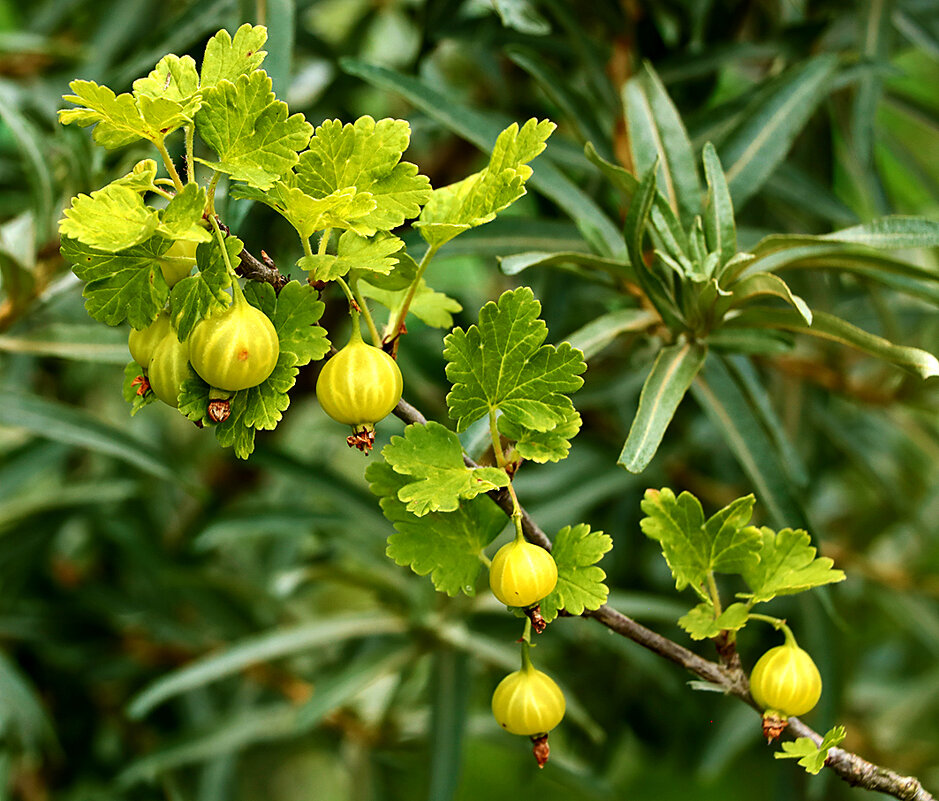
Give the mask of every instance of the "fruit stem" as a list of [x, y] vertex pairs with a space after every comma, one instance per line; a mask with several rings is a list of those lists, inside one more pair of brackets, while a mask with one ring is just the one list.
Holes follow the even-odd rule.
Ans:
[[364, 298], [358, 288], [358, 282], [357, 278], [350, 276], [348, 282], [354, 298], [366, 322], [375, 347], [382, 348], [381, 338], [372, 316]]
[[[507, 463], [501, 444], [501, 440], [498, 430], [497, 418], [495, 409], [489, 408], [489, 426], [495, 459], [499, 467], [505, 470]], [[507, 488], [513, 503], [513, 511], [511, 515], [516, 531], [516, 542], [524, 542], [525, 539], [522, 524], [521, 508], [510, 477]]]
[[748, 617], [750, 619], [762, 621], [770, 624], [776, 629], [782, 631], [785, 637], [786, 645], [792, 647], [798, 647], [797, 642], [792, 631], [786, 624], [786, 620], [751, 612]]
[[528, 669], [532, 669], [529, 653], [529, 649], [531, 646], [531, 634], [532, 624], [530, 618], [526, 617], [523, 633], [521, 638], [522, 648], [522, 667]]
[[162, 138], [153, 142], [161, 156], [168, 173], [172, 179], [177, 191], [183, 191], [183, 184], [179, 175]]
[[715, 610], [715, 618], [720, 616], [723, 610], [722, 609], [719, 593], [713, 571], [707, 571], [707, 585], [709, 594]]
[[419, 264], [417, 271], [398, 313], [397, 318], [392, 326], [390, 320], [385, 336], [396, 340], [400, 337], [408, 311], [427, 266], [439, 249], [439, 245], [428, 246]]
[[225, 242], [225, 238], [218, 223], [215, 214], [210, 214], [209, 218], [215, 232], [227, 270], [230, 276], [232, 288], [233, 301], [233, 305], [239, 305], [247, 303], [230, 259]]

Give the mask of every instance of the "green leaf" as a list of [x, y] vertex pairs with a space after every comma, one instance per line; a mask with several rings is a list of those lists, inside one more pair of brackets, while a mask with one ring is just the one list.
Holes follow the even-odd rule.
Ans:
[[478, 497], [462, 504], [458, 510], [451, 512], [432, 512], [420, 518], [410, 513], [397, 495], [409, 482], [408, 477], [397, 474], [391, 466], [382, 462], [376, 462], [367, 467], [366, 474], [372, 493], [380, 497], [380, 504], [385, 517], [394, 525], [395, 533], [389, 537], [386, 552], [397, 564], [410, 567], [418, 575], [430, 575], [437, 590], [454, 596], [462, 592], [469, 596], [475, 595], [475, 585], [482, 563], [480, 558], [483, 551], [505, 525], [506, 517], [499, 507], [487, 497]]
[[604, 349], [622, 334], [644, 332], [659, 322], [659, 316], [650, 310], [644, 309], [625, 308], [606, 313], [592, 320], [569, 336], [568, 340], [572, 346], [582, 351], [585, 359], [589, 360]]
[[704, 214], [705, 230], [709, 252], [719, 253], [718, 271], [733, 258], [737, 251], [736, 226], [732, 199], [720, 160], [713, 145], [709, 142], [704, 145], [703, 160], [708, 191]]
[[70, 83], [73, 94], [64, 96], [65, 100], [80, 107], [71, 109], [63, 109], [58, 112], [59, 121], [64, 125], [75, 123], [82, 127], [95, 126], [93, 137], [95, 142], [110, 150], [121, 147], [142, 138], [154, 142], [162, 142], [165, 136], [164, 129], [176, 128], [187, 120], [180, 104], [166, 98], [154, 98], [143, 94], [136, 100], [129, 92], [115, 96], [113, 91], [92, 81], [76, 80]]
[[[450, 329], [453, 325], [453, 314], [462, 310], [462, 306], [459, 302], [443, 293], [431, 289], [423, 278], [419, 281], [408, 310], [409, 315], [413, 315], [429, 326], [436, 328]], [[392, 291], [377, 287], [373, 282], [377, 282], [381, 276], [377, 273], [371, 273], [359, 282], [359, 288], [363, 296], [373, 299], [390, 310], [392, 318], [397, 315], [409, 291], [407, 288]]]
[[163, 307], [169, 295], [169, 289], [159, 265], [159, 259], [172, 243], [162, 237], [156, 236], [118, 253], [109, 253], [93, 248], [73, 239], [62, 238], [61, 255], [73, 265], [73, 270], [80, 279], [87, 282], [83, 292], [86, 302], [86, 310], [93, 319], [108, 325], [117, 325], [126, 321], [136, 329], [145, 328]]
[[158, 212], [145, 204], [140, 194], [127, 186], [111, 184], [88, 195], [80, 194], [74, 198], [59, 224], [61, 234], [97, 250], [109, 253], [116, 253], [140, 244], [153, 236], [159, 222]]
[[202, 225], [203, 217], [207, 203], [207, 194], [204, 188], [196, 184], [186, 184], [182, 191], [178, 192], [169, 203], [160, 213], [159, 233], [173, 240], [184, 240], [198, 243], [212, 241], [212, 234]]
[[939, 221], [922, 217], [895, 215], [878, 218], [868, 223], [847, 228], [828, 234], [819, 236], [817, 239], [859, 244], [877, 248], [891, 250], [905, 248], [929, 248], [939, 246]]
[[556, 347], [542, 344], [547, 336], [547, 326], [538, 317], [541, 307], [528, 286], [504, 293], [497, 302], [489, 302], [480, 310], [479, 323], [466, 330], [457, 328], [445, 338], [444, 356], [448, 359], [446, 374], [454, 387], [447, 397], [450, 417], [457, 421], [457, 431], [465, 431], [471, 423], [495, 410], [501, 410], [510, 421], [534, 431], [550, 431], [566, 421], [572, 405], [566, 394], [576, 391], [584, 382], [579, 376], [587, 368], [581, 354], [565, 342]]
[[722, 299], [728, 308], [736, 307], [755, 297], [759, 297], [768, 295], [778, 297], [790, 304], [799, 314], [807, 325], [811, 325], [813, 319], [811, 310], [802, 298], [792, 293], [788, 285], [780, 278], [772, 273], [760, 272], [746, 276], [730, 286], [731, 297]]
[[795, 758], [799, 760], [798, 764], [803, 767], [809, 774], [817, 775], [825, 765], [830, 748], [837, 746], [846, 738], [846, 731], [844, 726], [836, 726], [827, 732], [820, 745], [816, 745], [814, 741], [807, 737], [800, 737], [793, 741], [782, 743], [782, 751], [774, 753], [774, 758], [779, 759]]
[[778, 596], [795, 594], [818, 586], [843, 581], [846, 577], [843, 571], [833, 568], [833, 560], [827, 557], [816, 557], [816, 548], [811, 546], [811, 538], [805, 530], [785, 528], [776, 533], [764, 526], [760, 531], [762, 538], [760, 560], [743, 571], [743, 577], [752, 591], [752, 602], [766, 602]]
[[838, 317], [824, 312], [814, 312], [812, 325], [808, 326], [797, 312], [786, 309], [755, 307], [744, 310], [728, 324], [733, 326], [778, 328], [807, 334], [849, 346], [885, 360], [916, 374], [925, 379], [939, 374], [939, 360], [932, 354], [914, 347], [899, 346], [854, 326]]
[[469, 500], [479, 495], [508, 485], [509, 479], [504, 470], [492, 467], [470, 468], [464, 464], [462, 446], [457, 435], [435, 421], [423, 425], [412, 424], [406, 427], [403, 436], [392, 437], [389, 444], [383, 448], [382, 455], [395, 472], [413, 479], [398, 491], [398, 499], [406, 504], [407, 511], [420, 517], [430, 512], [451, 512], [459, 508], [461, 500]]
[[514, 423], [505, 416], [501, 416], [498, 421], [499, 429], [507, 438], [515, 442], [515, 449], [522, 458], [541, 463], [559, 461], [567, 457], [570, 450], [570, 442], [579, 432], [581, 425], [581, 417], [574, 408], [566, 410], [566, 418], [553, 429], [546, 432], [534, 431]]
[[623, 89], [623, 100], [629, 133], [629, 140], [637, 173], [644, 174], [657, 163], [657, 184], [662, 187], [669, 204], [686, 226], [701, 212], [700, 201], [701, 189], [697, 174], [694, 154], [687, 133], [679, 115], [666, 90], [651, 64], [645, 61], [642, 72], [629, 80]]
[[[132, 83], [135, 96], [146, 95], [153, 97], [163, 97], [184, 104], [195, 96], [199, 89], [199, 77], [195, 61], [192, 57], [187, 55], [182, 57], [172, 54], [163, 57], [146, 77], [137, 79]], [[191, 115], [198, 109], [198, 100], [191, 104]]]
[[289, 117], [286, 104], [276, 99], [271, 89], [271, 79], [261, 70], [245, 75], [239, 75], [233, 84], [227, 80], [203, 91], [203, 104], [195, 118], [198, 133], [219, 157], [217, 162], [198, 160], [215, 170], [230, 175], [232, 179], [242, 181], [262, 190], [270, 189], [276, 180], [298, 163], [298, 153], [308, 145], [313, 130], [300, 113]]
[[554, 620], [562, 609], [573, 615], [580, 615], [586, 610], [596, 610], [606, 602], [609, 590], [604, 581], [606, 574], [597, 564], [612, 547], [612, 538], [600, 531], [591, 531], [587, 523], [563, 527], [553, 540], [552, 555], [558, 567], [558, 579], [556, 587], [540, 604], [542, 615], [547, 622]]
[[394, 265], [391, 271], [386, 274], [373, 272], [364, 278], [373, 286], [383, 290], [396, 291], [409, 289], [417, 276], [419, 267], [418, 263], [402, 249], [394, 254]]
[[[433, 88], [423, 81], [359, 60], [344, 58], [340, 62], [344, 70], [363, 79], [384, 90], [400, 93], [414, 105], [447, 128], [488, 153], [492, 143], [508, 120], [496, 121], [490, 115], [455, 103], [453, 97]], [[587, 193], [562, 173], [549, 161], [541, 160], [538, 171], [530, 180], [531, 186], [550, 199], [566, 212], [576, 224], [584, 238], [598, 253], [620, 259], [625, 256], [625, 248], [618, 228]]]
[[532, 174], [532, 169], [527, 164], [544, 150], [546, 141], [556, 126], [548, 120], [540, 121], [531, 118], [520, 129], [517, 123], [513, 123], [499, 135], [493, 148], [488, 167], [456, 183], [434, 190], [415, 226], [432, 247], [439, 247], [462, 232], [490, 221], [501, 211], [525, 194], [525, 183]]
[[[289, 281], [276, 296], [276, 306], [273, 289], [270, 285], [251, 282], [246, 290], [246, 297], [270, 316], [278, 335], [281, 352], [289, 352], [293, 357], [295, 367], [300, 367], [323, 358], [329, 351], [330, 344], [325, 329], [316, 325], [326, 307], [312, 286], [296, 281]], [[257, 297], [261, 294], [267, 295], [267, 302], [263, 303]]]
[[223, 81], [235, 82], [239, 76], [258, 70], [267, 53], [261, 49], [267, 40], [267, 31], [263, 25], [252, 26], [248, 23], [244, 23], [238, 28], [233, 39], [226, 30], [221, 30], [208, 41], [205, 50], [201, 70], [201, 88], [205, 89], [216, 85]]
[[327, 120], [317, 128], [296, 169], [298, 188], [309, 196], [320, 199], [352, 186], [360, 193], [367, 193], [376, 201], [373, 210], [358, 221], [371, 230], [388, 231], [419, 215], [423, 206], [431, 195], [430, 180], [419, 173], [417, 166], [400, 160], [410, 141], [410, 126], [406, 120], [383, 119], [377, 122], [370, 116], [362, 116], [353, 123], [342, 124], [340, 120]]
[[156, 190], [155, 180], [157, 176], [158, 168], [156, 162], [152, 159], [145, 159], [136, 163], [131, 171], [123, 176], [112, 181], [110, 186], [123, 186], [139, 193], [151, 192]]
[[[208, 243], [197, 247], [196, 256], [197, 273], [181, 280], [173, 288], [170, 294], [173, 326], [181, 343], [188, 338], [196, 324], [208, 315], [226, 308], [231, 303], [231, 295], [224, 290], [231, 288], [231, 279], [224, 257], [216, 243]], [[228, 237], [225, 242], [230, 261], [236, 263], [244, 243], [236, 237]]]
[[752, 516], [754, 497], [750, 495], [735, 500], [705, 521], [700, 502], [687, 491], [676, 497], [669, 488], [660, 490], [648, 489], [640, 506], [646, 517], [640, 521], [641, 530], [648, 536], [659, 541], [676, 583], [676, 589], [681, 590], [689, 585], [707, 601], [707, 596], [701, 588], [711, 572], [740, 573], [758, 563], [761, 541], [760, 530], [747, 524]]
[[639, 406], [618, 460], [629, 472], [638, 473], [645, 469], [654, 456], [675, 413], [679, 404], [704, 363], [706, 355], [706, 346], [696, 342], [684, 342], [663, 347], [659, 352], [640, 393]]
[[[783, 432], [771, 432], [778, 422], [768, 418], [733, 364], [722, 358], [712, 356], [691, 387], [695, 397], [712, 421], [754, 487], [761, 503], [768, 511], [771, 519], [779, 526], [796, 524], [805, 525], [805, 516], [798, 502], [799, 492], [793, 481], [800, 472], [798, 464], [791, 465], [787, 458], [788, 450], [782, 444]], [[745, 329], [722, 328], [720, 332]]]
[[103, 422], [89, 412], [34, 395], [0, 391], [0, 425], [22, 430], [43, 438], [114, 457], [159, 479], [175, 482], [180, 480], [179, 468], [154, 450], [151, 444]]
[[589, 277], [591, 271], [603, 272], [620, 280], [636, 280], [632, 266], [616, 260], [578, 252], [554, 252], [530, 251], [499, 257], [500, 269], [507, 275], [515, 275], [533, 267], [566, 266], [577, 274]]
[[143, 385], [139, 382], [145, 372], [142, 367], [132, 360], [125, 366], [122, 388], [122, 396], [127, 403], [131, 404], [131, 416], [133, 416], [144, 407], [158, 399], [152, 391], [141, 392]]
[[800, 132], [830, 88], [830, 78], [837, 64], [837, 57], [826, 53], [796, 65], [770, 83], [758, 94], [741, 115], [741, 122], [730, 134], [721, 149], [721, 160], [725, 167], [726, 179], [735, 204], [738, 208], [761, 187], [785, 157], [796, 136]]
[[389, 274], [398, 262], [397, 255], [405, 243], [397, 237], [385, 232], [380, 232], [372, 237], [363, 237], [352, 231], [345, 231], [339, 238], [337, 245], [337, 254], [316, 254], [301, 258], [297, 263], [302, 269], [310, 271], [312, 280], [323, 281], [331, 281], [338, 277], [345, 276], [351, 270], [358, 270], [368, 273]]
[[708, 601], [699, 604], [678, 620], [678, 625], [689, 634], [693, 640], [701, 640], [717, 637], [723, 631], [737, 631], [745, 626], [749, 617], [749, 607], [743, 603], [734, 603], [716, 617], [713, 604]]

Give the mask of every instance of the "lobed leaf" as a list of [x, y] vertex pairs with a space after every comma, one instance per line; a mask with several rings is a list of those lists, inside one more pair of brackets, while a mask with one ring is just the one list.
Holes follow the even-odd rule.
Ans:
[[[170, 296], [172, 316], [171, 320], [180, 342], [188, 338], [196, 324], [204, 318], [227, 307], [231, 301], [231, 294], [225, 290], [231, 288], [231, 277], [223, 256], [216, 243], [206, 243], [196, 248], [196, 273], [179, 281], [172, 289]], [[236, 237], [227, 237], [226, 244], [229, 260], [235, 263], [244, 243]]]
[[795, 594], [818, 586], [843, 581], [846, 577], [843, 571], [833, 568], [833, 560], [827, 557], [817, 557], [815, 548], [811, 546], [811, 538], [805, 530], [784, 528], [777, 533], [763, 526], [760, 530], [762, 541], [759, 561], [746, 567], [741, 573], [752, 592], [752, 603], [768, 601], [778, 596]]
[[500, 432], [515, 444], [515, 450], [522, 458], [540, 463], [559, 461], [567, 457], [571, 446], [570, 442], [579, 432], [581, 425], [581, 416], [575, 409], [571, 408], [566, 411], [566, 418], [552, 430], [545, 432], [534, 431], [514, 423], [505, 416], [500, 417], [498, 423]]
[[710, 600], [699, 604], [678, 620], [678, 625], [689, 634], [693, 640], [711, 639], [720, 635], [722, 631], [737, 631], [745, 626], [749, 618], [749, 607], [743, 603], [735, 603], [729, 606], [719, 616], [715, 616], [715, 609]]
[[465, 431], [472, 422], [499, 409], [512, 423], [536, 431], [551, 431], [568, 419], [572, 404], [566, 393], [575, 392], [584, 382], [579, 376], [587, 368], [580, 353], [564, 342], [558, 347], [543, 344], [548, 332], [545, 323], [538, 318], [541, 306], [527, 286], [503, 293], [497, 302], [489, 302], [480, 310], [479, 323], [465, 330], [457, 328], [445, 338], [444, 356], [448, 359], [446, 373], [453, 386], [447, 398], [450, 417], [457, 421], [457, 431]]
[[239, 76], [258, 71], [267, 53], [261, 49], [267, 40], [267, 29], [262, 25], [253, 26], [245, 22], [238, 28], [233, 39], [226, 30], [221, 30], [210, 39], [205, 48], [200, 77], [200, 85], [204, 89], [217, 85], [223, 81], [235, 82]]
[[613, 547], [612, 538], [600, 531], [591, 531], [587, 524], [563, 527], [553, 540], [552, 554], [558, 569], [558, 581], [556, 587], [540, 604], [542, 615], [547, 622], [554, 620], [562, 609], [572, 615], [580, 615], [586, 610], [596, 610], [606, 602], [609, 592], [604, 582], [607, 574], [596, 564]]
[[159, 216], [157, 210], [145, 204], [140, 193], [124, 184], [111, 184], [88, 195], [80, 194], [75, 197], [59, 223], [59, 230], [61, 234], [99, 251], [114, 253], [139, 245], [153, 236], [159, 223]]
[[509, 479], [504, 470], [493, 467], [469, 468], [464, 464], [462, 446], [457, 435], [435, 421], [423, 425], [412, 424], [406, 427], [403, 436], [394, 436], [381, 452], [385, 460], [398, 474], [411, 477], [412, 481], [398, 491], [397, 498], [406, 504], [406, 510], [420, 517], [430, 512], [451, 512], [459, 508], [460, 502], [508, 485]]
[[377, 461], [368, 467], [365, 474], [372, 493], [380, 497], [380, 505], [385, 516], [394, 526], [396, 532], [389, 537], [386, 552], [397, 564], [410, 567], [418, 575], [430, 575], [437, 590], [454, 597], [461, 592], [469, 596], [475, 595], [475, 584], [482, 565], [480, 557], [483, 551], [505, 525], [506, 517], [500, 508], [487, 497], [478, 497], [464, 503], [454, 512], [430, 512], [422, 517], [411, 514], [397, 495], [409, 482], [408, 477], [397, 474], [389, 464]]

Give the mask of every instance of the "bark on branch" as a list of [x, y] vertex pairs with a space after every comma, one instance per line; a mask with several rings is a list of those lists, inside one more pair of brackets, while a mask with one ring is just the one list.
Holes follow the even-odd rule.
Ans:
[[[669, 639], [647, 628], [625, 615], [605, 605], [594, 611], [585, 611], [582, 616], [594, 619], [608, 628], [719, 687], [761, 712], [750, 695], [748, 676], [740, 668], [730, 668], [704, 658]], [[904, 801], [937, 801], [915, 777], [901, 775], [889, 769], [871, 763], [854, 753], [838, 748], [831, 748], [826, 766], [850, 785], [888, 794]], [[523, 530], [528, 540], [550, 550], [550, 539], [523, 508], [522, 513]], [[427, 420], [416, 408], [402, 399], [398, 404], [393, 413], [406, 423], [426, 424]], [[823, 737], [797, 718], [791, 717], [786, 732], [789, 737], [808, 737], [818, 744]], [[510, 516], [513, 510], [512, 500], [506, 490], [489, 492], [490, 497]], [[464, 454], [464, 461], [468, 467], [474, 468], [480, 466]]]

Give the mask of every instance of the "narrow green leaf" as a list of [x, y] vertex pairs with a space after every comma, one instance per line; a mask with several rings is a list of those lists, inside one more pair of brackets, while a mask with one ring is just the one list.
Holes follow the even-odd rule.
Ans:
[[736, 227], [733, 204], [722, 166], [713, 145], [709, 141], [703, 149], [703, 159], [708, 190], [705, 211], [705, 230], [709, 252], [719, 253], [718, 270], [730, 261], [737, 252]]
[[873, 147], [875, 136], [875, 124], [877, 108], [882, 94], [882, 78], [880, 70], [876, 68], [880, 63], [885, 62], [888, 56], [887, 42], [892, 34], [892, 27], [890, 19], [890, 9], [893, 3], [888, 0], [871, 0], [866, 5], [866, 19], [863, 26], [864, 36], [862, 52], [863, 58], [870, 63], [870, 67], [862, 72], [854, 98], [851, 117], [851, 134], [856, 158], [865, 169], [869, 169], [873, 159]]
[[35, 204], [35, 217], [41, 238], [45, 241], [53, 212], [53, 180], [51, 172], [50, 160], [43, 153], [41, 147], [42, 138], [37, 130], [20, 111], [8, 102], [4, 94], [0, 94], [0, 118], [12, 134], [29, 168], [24, 170]]
[[918, 348], [898, 345], [861, 329], [834, 315], [823, 312], [814, 312], [812, 326], [807, 325], [797, 312], [785, 309], [754, 307], [745, 310], [727, 324], [733, 326], [778, 328], [810, 335], [840, 343], [885, 360], [914, 373], [925, 379], [939, 374], [939, 360], [932, 354]]
[[654, 456], [681, 400], [704, 363], [707, 350], [701, 343], [684, 342], [666, 346], [661, 349], [644, 384], [640, 395], [639, 406], [618, 462], [631, 472], [639, 473], [647, 466]]
[[785, 281], [771, 273], [762, 272], [753, 274], [734, 283], [730, 288], [733, 293], [731, 297], [725, 299], [727, 308], [732, 308], [740, 306], [752, 298], [769, 295], [781, 298], [791, 305], [799, 314], [808, 326], [812, 324], [812, 313], [808, 306], [802, 298], [792, 293]]
[[939, 246], [939, 221], [922, 217], [898, 215], [892, 215], [876, 219], [868, 223], [847, 228], [822, 236], [818, 239], [861, 244], [877, 248], [889, 249], [912, 248], [929, 248]]
[[[491, 116], [454, 102], [453, 97], [446, 95], [418, 79], [359, 60], [346, 58], [340, 62], [344, 70], [382, 89], [399, 93], [428, 115], [486, 152], [510, 120], [494, 120]], [[539, 162], [537, 171], [528, 182], [531, 186], [552, 200], [572, 218], [586, 239], [602, 255], [620, 258], [625, 255], [625, 247], [617, 227], [584, 191], [549, 162], [550, 149]]]
[[623, 90], [623, 99], [633, 159], [638, 173], [643, 174], [654, 164], [658, 164], [658, 184], [662, 189], [671, 207], [679, 216], [685, 226], [689, 226], [695, 215], [701, 214], [700, 198], [701, 192], [694, 155], [687, 133], [676, 108], [651, 64], [646, 62], [641, 73], [629, 80]]
[[430, 771], [430, 786], [428, 794], [429, 801], [447, 801], [455, 796], [459, 784], [461, 768], [463, 761], [462, 747], [467, 718], [468, 703], [472, 687], [471, 659], [465, 652], [448, 647], [439, 647], [434, 651], [431, 672], [432, 709], [430, 739], [433, 744]]
[[366, 614], [353, 614], [342, 617], [332, 617], [290, 627], [282, 627], [233, 643], [221, 653], [208, 654], [181, 668], [164, 675], [136, 695], [128, 705], [127, 712], [132, 719], [139, 719], [170, 698], [229, 676], [257, 663], [302, 653], [316, 647], [349, 639], [401, 632], [406, 628], [404, 622], [395, 616], [377, 614], [373, 611]]
[[835, 56], [826, 54], [811, 59], [792, 68], [771, 83], [755, 97], [742, 116], [740, 124], [730, 134], [721, 149], [721, 160], [725, 167], [726, 178], [735, 206], [739, 207], [758, 190], [785, 157], [792, 143], [829, 90], [829, 80], [837, 63]]
[[[774, 523], [779, 526], [793, 525], [806, 526], [804, 514], [797, 501], [798, 493], [791, 485], [789, 474], [773, 441], [766, 432], [761, 416], [755, 410], [750, 399], [727, 368], [722, 358], [713, 354], [691, 388], [695, 398], [709, 416], [754, 487], [761, 504], [766, 507]], [[793, 316], [799, 319], [798, 314], [793, 312]]]
[[499, 258], [501, 270], [507, 275], [516, 275], [532, 267], [539, 267], [573, 265], [585, 271], [599, 271], [618, 278], [633, 281], [637, 280], [631, 265], [616, 260], [578, 252], [556, 252], [530, 251]]
[[574, 347], [582, 351], [587, 361], [605, 348], [623, 333], [637, 333], [647, 330], [659, 320], [658, 315], [649, 310], [629, 308], [616, 310], [597, 317], [569, 336], [567, 340]]
[[0, 352], [19, 353], [81, 361], [125, 365], [129, 357], [125, 332], [95, 324], [86, 325], [58, 323], [47, 325], [19, 336], [0, 335]]
[[88, 412], [62, 403], [31, 395], [0, 391], [0, 425], [26, 430], [34, 435], [112, 456], [159, 478], [173, 482], [180, 480], [178, 468], [156, 453], [149, 444], [101, 421]]

